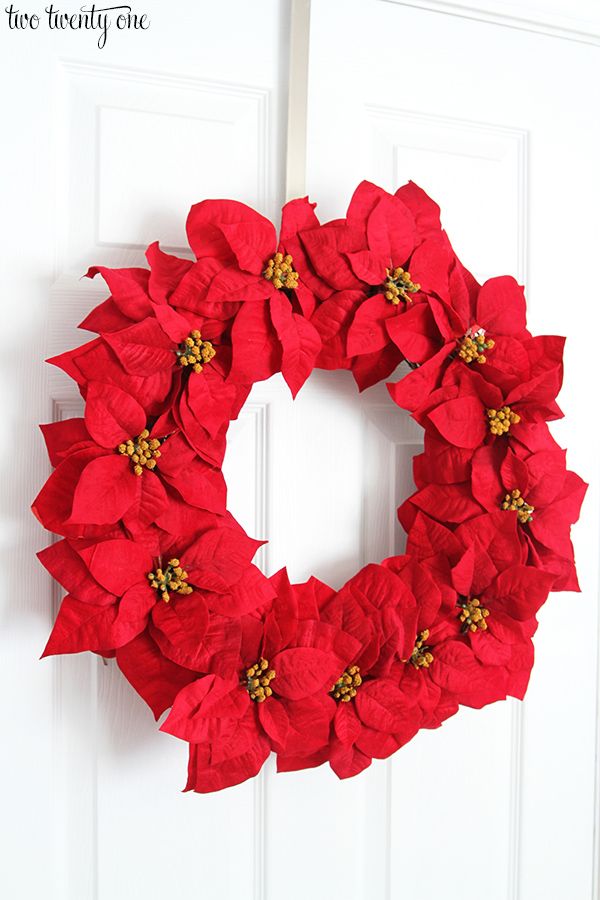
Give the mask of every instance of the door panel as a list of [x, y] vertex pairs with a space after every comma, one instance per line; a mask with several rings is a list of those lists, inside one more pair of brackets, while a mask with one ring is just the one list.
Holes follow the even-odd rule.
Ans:
[[[583, 86], [598, 84], [598, 47], [540, 34], [491, 24], [475, 21], [477, 10], [463, 11], [463, 4], [425, 3], [452, 15], [413, 8], [422, 4], [365, 0], [314, 0], [312, 5], [308, 103], [308, 188], [325, 218], [339, 215], [357, 181], [368, 177], [390, 190], [411, 178], [442, 204], [443, 219], [458, 254], [480, 279], [510, 271], [526, 285], [532, 331], [567, 334], [566, 383], [560, 398], [567, 419], [552, 428], [559, 442], [569, 447], [569, 465], [593, 482], [597, 467], [599, 440], [597, 425], [584, 426], [588, 379], [587, 334], [598, 325], [597, 306], [579, 292], [593, 283], [598, 232], [593, 201], [600, 186], [597, 168], [590, 163], [600, 150], [600, 130]], [[597, 720], [598, 494], [593, 484], [574, 534], [583, 594], [553, 596], [541, 613], [531, 689], [524, 705], [504, 703], [475, 714], [465, 710], [436, 733], [422, 733], [395, 757], [390, 766], [390, 896], [538, 899], [586, 898], [592, 895], [595, 867], [594, 828], [598, 818], [594, 790], [597, 767], [595, 730]], [[574, 295], [555, 280], [567, 266], [577, 280]], [[586, 626], [572, 642], [574, 609], [584, 611]]]
[[0, 894], [17, 900], [51, 896], [59, 900], [124, 900], [128, 898], [233, 898], [259, 895], [262, 882], [262, 786], [259, 781], [215, 797], [182, 796], [187, 760], [186, 745], [159, 733], [151, 715], [114, 667], [88, 655], [39, 661], [60, 597], [33, 556], [49, 540], [27, 509], [50, 470], [37, 423], [81, 413], [77, 393], [68, 379], [41, 361], [89, 338], [75, 326], [106, 293], [102, 285], [79, 280], [90, 264], [144, 265], [143, 246], [159, 238], [163, 247], [185, 254], [185, 217], [191, 204], [207, 196], [235, 196], [274, 218], [283, 201], [289, 3], [269, 0], [262, 3], [260, 16], [243, 0], [207, 5], [144, 0], [152, 25], [143, 33], [110, 32], [105, 50], [97, 50], [93, 33], [0, 32], [4, 112], [9, 127], [1, 146], [4, 218], [2, 288], [6, 311], [2, 327], [3, 473], [3, 572], [0, 691], [5, 715], [2, 775], [3, 815]]
[[[506, 27], [498, 0], [483, 3], [474, 19], [472, 3], [296, 0], [295, 96], [303, 106], [302, 73], [308, 67], [307, 187], [323, 219], [342, 214], [353, 187], [365, 176], [390, 189], [411, 177], [438, 199], [457, 252], [480, 279], [506, 270], [526, 282], [533, 331], [567, 333], [567, 383], [560, 398], [568, 419], [554, 428], [558, 440], [569, 445], [571, 466], [593, 483], [575, 536], [583, 594], [555, 596], [543, 611], [536, 643], [537, 663], [527, 701], [459, 715], [356, 778], [342, 783], [327, 769], [276, 776], [271, 759], [258, 779], [213, 796], [182, 795], [187, 748], [158, 730], [148, 710], [111, 664], [87, 656], [38, 661], [61, 595], [31, 559], [47, 540], [27, 509], [49, 469], [36, 423], [79, 414], [80, 402], [67, 378], [40, 362], [87, 338], [74, 326], [106, 293], [100, 284], [79, 279], [89, 264], [142, 265], [144, 244], [158, 238], [166, 249], [185, 254], [184, 219], [190, 204], [206, 196], [235, 196], [274, 218], [285, 197], [284, 164], [304, 158], [297, 109], [290, 110], [289, 146], [286, 142], [290, 2], [229, 0], [209, 5], [145, 0], [153, 24], [145, 33], [111, 34], [103, 52], [90, 34], [0, 33], [5, 115], [11, 139], [0, 142], [5, 214], [1, 287], [4, 300], [0, 389], [4, 416], [0, 690], [6, 739], [2, 742], [3, 863], [0, 885], [11, 898], [190, 900], [338, 900], [438, 900], [587, 900], [597, 892], [594, 871], [597, 669], [598, 432], [589, 421], [589, 337], [598, 327], [595, 279], [598, 233], [591, 206], [599, 191], [600, 126], [582, 85], [598, 83], [599, 60], [592, 20], [562, 28], [563, 8], [539, 27], [559, 36]], [[337, 587], [363, 564], [403, 550], [404, 542], [394, 509], [412, 491], [411, 459], [421, 446], [421, 431], [392, 404], [382, 384], [359, 395], [348, 373], [316, 372], [293, 402], [280, 377], [256, 386], [231, 432], [226, 464], [231, 509], [252, 535], [269, 540], [256, 559], [269, 575], [286, 564], [293, 579], [316, 576]], [[538, 1], [527, 3], [529, 19], [542, 14]], [[569, 40], [582, 31], [590, 42]]]

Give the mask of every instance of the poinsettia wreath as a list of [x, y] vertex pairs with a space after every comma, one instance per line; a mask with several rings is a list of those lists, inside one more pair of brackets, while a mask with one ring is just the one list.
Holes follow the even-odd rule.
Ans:
[[[480, 283], [462, 266], [440, 224], [440, 208], [413, 182], [393, 194], [365, 181], [354, 192], [345, 217], [321, 225], [307, 197], [284, 205], [279, 238], [272, 223], [241, 202], [209, 199], [191, 207], [186, 230], [195, 261], [164, 253], [155, 242], [147, 249], [148, 268], [91, 268], [87, 276], [102, 275], [111, 294], [80, 325], [98, 337], [51, 360], [76, 381], [85, 403], [84, 416], [41, 426], [54, 470], [32, 506], [42, 525], [62, 538], [38, 554], [43, 564], [66, 590], [44, 655], [89, 651], [112, 658], [158, 719], [169, 708], [161, 729], [189, 743], [188, 791], [211, 792], [255, 776], [273, 750], [281, 772], [329, 764], [340, 778], [356, 775], [376, 758], [387, 758], [423, 728], [436, 728], [462, 705], [478, 708], [509, 696], [524, 698], [532, 666], [536, 614], [552, 590], [578, 590], [569, 526], [577, 520], [586, 485], [571, 471], [546, 422], [562, 415], [555, 398], [561, 386], [563, 338], [529, 334], [523, 289], [508, 275]], [[397, 511], [407, 536], [407, 552], [364, 567], [337, 591], [315, 579], [292, 585], [284, 569], [268, 579], [251, 561], [261, 542], [250, 538], [226, 509], [226, 485], [221, 471], [229, 422], [237, 417], [254, 383], [281, 371], [294, 397], [314, 368], [351, 370], [360, 391], [390, 376], [404, 360], [411, 371], [388, 387], [392, 399], [424, 428], [424, 451], [414, 459], [415, 492]]]

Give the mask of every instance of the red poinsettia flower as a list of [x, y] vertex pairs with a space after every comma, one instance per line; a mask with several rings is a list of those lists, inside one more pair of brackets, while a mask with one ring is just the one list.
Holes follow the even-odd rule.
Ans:
[[487, 381], [476, 372], [468, 369], [455, 370], [443, 387], [433, 391], [422, 406], [412, 416], [425, 428], [433, 428], [436, 434], [453, 446], [472, 452], [481, 445], [508, 439], [518, 441], [527, 447], [538, 440], [536, 425], [542, 422], [563, 417], [555, 399], [562, 384], [562, 355], [564, 339], [556, 337], [542, 337], [529, 340], [530, 364], [528, 378], [511, 387], [503, 388]]
[[579, 476], [566, 468], [565, 451], [559, 448], [527, 453], [521, 445], [504, 446], [498, 445], [479, 448], [472, 457], [471, 488], [473, 496], [483, 508], [491, 511], [500, 507], [508, 514], [515, 515], [519, 524], [518, 533], [528, 550], [527, 561], [529, 565], [555, 576], [553, 590], [579, 590], [570, 533], [571, 526], [577, 521], [587, 486]]
[[525, 565], [526, 553], [519, 539], [515, 517], [508, 517], [499, 511], [467, 521], [453, 532], [421, 513], [417, 516], [409, 534], [407, 551], [420, 559], [436, 578], [450, 569], [450, 579], [457, 594], [456, 616], [448, 617], [439, 634], [453, 640], [443, 670], [437, 673], [438, 684], [455, 697], [459, 703], [477, 708], [510, 695], [523, 699], [533, 661], [532, 637], [537, 626], [536, 613], [546, 599], [553, 582], [553, 576]]
[[173, 522], [181, 503], [188, 504], [198, 515], [197, 531], [201, 525], [202, 511], [225, 514], [226, 488], [222, 473], [199, 457], [180, 432], [165, 436], [155, 429], [148, 430], [146, 412], [136, 399], [115, 386], [99, 382], [90, 382], [86, 394], [85, 417], [53, 423], [42, 427], [52, 464], [57, 467], [32, 505], [35, 513], [48, 530], [71, 537], [93, 536], [121, 522], [131, 534], [138, 534], [153, 522], [175, 532], [179, 530]]
[[230, 367], [231, 349], [225, 344], [213, 344], [209, 337], [216, 339], [212, 333], [203, 332], [204, 320], [187, 311], [179, 312], [167, 304], [151, 303], [148, 314], [142, 319], [126, 327], [105, 333], [98, 339], [50, 360], [69, 374], [78, 384], [83, 395], [87, 397], [88, 383], [101, 377], [103, 383], [119, 388], [136, 397], [149, 416], [165, 415], [158, 425], [158, 430], [165, 433], [180, 428], [196, 451], [212, 465], [221, 465], [225, 449], [225, 434], [230, 420], [236, 417], [249, 394], [249, 386], [228, 384], [225, 380]]
[[[537, 570], [530, 566], [514, 565], [496, 573], [478, 571], [476, 564], [476, 551], [470, 545], [452, 571], [452, 579], [458, 594], [458, 617], [465, 642], [476, 661], [493, 672], [483, 691], [459, 702], [478, 707], [490, 701], [489, 689], [493, 686], [498, 694], [492, 696], [491, 700], [502, 699], [507, 695], [523, 700], [534, 659], [534, 652], [531, 639], [537, 627], [536, 614], [547, 598], [553, 582], [552, 575]], [[502, 686], [502, 674], [506, 680]]]
[[213, 337], [225, 330], [226, 324], [239, 310], [240, 302], [211, 302], [207, 300], [208, 291], [215, 274], [221, 270], [214, 260], [208, 258], [194, 262], [163, 252], [156, 241], [147, 248], [146, 256], [150, 269], [136, 268], [113, 269], [105, 267], [91, 267], [86, 275], [92, 278], [99, 273], [106, 282], [111, 292], [111, 296], [92, 310], [79, 327], [102, 334], [121, 330], [152, 315], [154, 306], [162, 304], [181, 312], [187, 311], [201, 317]]
[[[507, 491], [519, 493], [507, 503], [519, 507], [526, 505], [526, 500], [519, 501], [519, 495], [525, 495], [516, 483], [521, 478], [524, 487], [536, 485], [534, 500], [546, 507], [561, 490], [567, 472], [564, 461], [565, 453], [553, 439], [546, 424], [542, 422], [529, 426], [520, 433], [527, 446], [519, 440], [493, 442], [474, 451], [452, 445], [429, 432], [425, 433], [424, 452], [413, 459], [413, 472], [417, 491], [402, 504], [397, 513], [405, 531], [409, 531], [419, 509], [439, 521], [451, 526], [481, 514], [483, 508], [492, 511], [503, 507]], [[521, 468], [529, 458], [534, 469], [530, 478]], [[569, 505], [563, 512], [569, 517], [577, 510]], [[573, 491], [580, 482], [572, 481]]]
[[212, 671], [229, 675], [234, 669], [239, 653], [241, 638], [240, 616], [270, 603], [274, 593], [269, 581], [249, 562], [260, 543], [249, 539], [239, 528], [218, 528], [208, 530], [184, 547], [180, 556], [174, 556], [175, 549], [166, 547], [164, 557], [155, 557], [144, 544], [123, 538], [98, 541], [60, 541], [40, 553], [38, 558], [67, 591], [43, 656], [89, 650], [103, 654], [123, 647], [147, 629], [165, 657], [178, 665], [198, 671]]
[[317, 230], [301, 234], [300, 238], [318, 278], [312, 285], [322, 301], [312, 319], [323, 339], [324, 349], [317, 364], [326, 368], [351, 368], [361, 389], [379, 380], [394, 369], [403, 358], [398, 342], [405, 330], [419, 334], [420, 345], [412, 347], [411, 361], [419, 363], [439, 347], [439, 334], [426, 298], [429, 293], [448, 298], [457, 291], [462, 294], [467, 292], [463, 272], [439, 223], [439, 209], [415, 184], [406, 185], [393, 195], [366, 181], [361, 183], [352, 197], [345, 219], [331, 222]]
[[290, 251], [290, 246], [297, 248], [297, 235], [319, 230], [313, 204], [305, 198], [292, 201], [283, 207], [279, 241], [271, 222], [243, 203], [226, 200], [207, 200], [193, 206], [186, 222], [189, 244], [199, 260], [210, 260], [216, 272], [207, 293], [207, 302], [215, 304], [243, 301], [234, 319], [231, 334], [233, 358], [229, 379], [234, 382], [253, 383], [281, 371], [294, 397], [310, 373], [321, 348], [320, 335], [308, 320], [315, 307], [315, 299], [305, 280], [308, 262], [304, 254]]
[[451, 304], [432, 294], [427, 299], [439, 333], [439, 342], [434, 354], [430, 353], [424, 358], [421, 350], [423, 342], [419, 324], [408, 322], [395, 341], [406, 358], [420, 362], [419, 366], [396, 383], [387, 386], [396, 404], [412, 412], [423, 405], [432, 391], [443, 385], [447, 368], [466, 366], [475, 367], [483, 378], [506, 388], [531, 377], [531, 362], [527, 341], [531, 337], [526, 327], [526, 305], [523, 289], [510, 275], [490, 279], [480, 288], [473, 279], [469, 284], [470, 290], [462, 292], [454, 291], [450, 299]]
[[[331, 767], [340, 778], [351, 777], [370, 765], [373, 757], [385, 759], [414, 736], [422, 723], [422, 712], [413, 694], [408, 694], [389, 677], [392, 665], [401, 647], [415, 641], [417, 610], [415, 598], [402, 580], [382, 566], [368, 565], [347, 582], [341, 590], [327, 602], [321, 612], [322, 619], [338, 626], [356, 638], [358, 648], [351, 665], [340, 671], [329, 689], [329, 703], [333, 710], [333, 726], [328, 756]], [[278, 769], [288, 770], [294, 767], [294, 761], [278, 758]]]
[[[409, 589], [414, 599], [416, 614], [414, 633], [408, 627], [405, 631], [405, 643], [400, 649], [394, 664], [392, 676], [409, 696], [414, 697], [422, 713], [422, 728], [435, 728], [458, 710], [458, 700], [439, 685], [437, 676], [445, 664], [448, 647], [452, 634], [448, 635], [447, 620], [455, 614], [456, 594], [447, 572], [445, 578], [442, 568], [438, 567], [436, 580], [427, 568], [407, 554], [384, 559], [382, 565], [394, 572]], [[432, 654], [437, 660], [438, 666], [432, 667]]]
[[[289, 602], [295, 591], [283, 572], [273, 578], [279, 596], [267, 614], [244, 616], [242, 643], [238, 658], [237, 676], [229, 679], [213, 675], [205, 676], [184, 687], [177, 696], [161, 729], [191, 743], [188, 789], [205, 792], [236, 784], [257, 773], [272, 749], [284, 754], [309, 757], [327, 745], [333, 710], [328, 692], [338, 675], [350, 663], [358, 648], [358, 641], [341, 629], [314, 619], [299, 618], [307, 611], [305, 601]], [[312, 591], [330, 590], [312, 580]]]

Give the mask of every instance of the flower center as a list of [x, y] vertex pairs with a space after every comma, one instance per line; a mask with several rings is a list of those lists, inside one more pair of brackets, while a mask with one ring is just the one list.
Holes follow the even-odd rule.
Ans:
[[518, 519], [521, 524], [525, 524], [532, 521], [533, 517], [533, 513], [535, 508], [527, 503], [522, 496], [520, 490], [516, 489], [506, 494], [500, 508], [504, 510], [512, 510], [517, 512]]
[[492, 339], [486, 340], [486, 331], [482, 328], [469, 328], [462, 340], [459, 346], [458, 355], [465, 363], [470, 364], [475, 361], [480, 364], [485, 364], [487, 360], [484, 351], [494, 349], [495, 343]]
[[286, 288], [291, 290], [297, 288], [299, 279], [299, 274], [293, 268], [293, 257], [289, 254], [284, 256], [281, 252], [277, 252], [274, 257], [268, 260], [266, 267], [263, 273], [264, 278], [272, 283], [276, 289]]
[[203, 364], [207, 364], [212, 360], [216, 353], [215, 349], [211, 342], [202, 340], [200, 331], [194, 329], [190, 334], [178, 347], [176, 352], [179, 365], [183, 367], [191, 367], [194, 372], [198, 374], [203, 371]]
[[161, 441], [155, 438], [150, 439], [148, 430], [144, 429], [137, 438], [128, 440], [117, 447], [118, 453], [129, 457], [134, 472], [137, 476], [141, 476], [144, 468], [151, 470], [156, 467], [156, 461], [161, 455], [159, 448]]
[[394, 268], [386, 268], [386, 279], [383, 286], [384, 298], [394, 305], [399, 305], [401, 300], [407, 303], [412, 303], [412, 298], [408, 295], [420, 291], [420, 284], [412, 282], [409, 272], [400, 267]]
[[469, 599], [465, 598], [461, 598], [457, 604], [460, 609], [458, 617], [462, 624], [461, 631], [464, 633], [468, 631], [475, 633], [479, 630], [486, 631], [488, 626], [486, 620], [490, 613], [488, 609], [481, 606], [480, 600], [476, 598]]
[[521, 417], [508, 406], [505, 406], [500, 409], [488, 408], [486, 411], [490, 433], [494, 435], [502, 435], [508, 433], [511, 426], [517, 424], [521, 421]]
[[179, 559], [175, 558], [169, 560], [167, 565], [164, 570], [160, 567], [153, 571], [147, 574], [150, 586], [156, 590], [160, 599], [167, 603], [170, 601], [170, 593], [176, 593], [180, 595], [190, 595], [193, 591], [192, 587], [187, 583], [188, 573], [181, 567]]
[[332, 697], [338, 702], [348, 702], [356, 696], [358, 687], [362, 684], [362, 678], [360, 674], [360, 668], [354, 665], [347, 668], [344, 672], [332, 686], [329, 692]]
[[246, 670], [246, 688], [251, 699], [256, 702], [261, 703], [273, 694], [270, 685], [276, 675], [275, 670], [269, 668], [269, 661], [261, 657], [257, 662]]
[[414, 648], [410, 657], [404, 662], [409, 662], [415, 669], [424, 668], [429, 668], [434, 660], [434, 657], [431, 651], [431, 647], [427, 643], [430, 634], [429, 629], [425, 629], [418, 634], [416, 639]]

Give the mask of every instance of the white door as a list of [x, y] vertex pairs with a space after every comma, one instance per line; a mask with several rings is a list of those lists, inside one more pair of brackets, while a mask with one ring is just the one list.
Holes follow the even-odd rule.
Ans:
[[[4, 11], [0, 20], [2, 119], [2, 374], [4, 466], [2, 477], [3, 567], [0, 694], [4, 713], [1, 748], [0, 896], [14, 900], [128, 900], [132, 898], [243, 898], [262, 889], [260, 793], [256, 784], [204, 800], [181, 794], [187, 766], [187, 746], [164, 735], [116, 669], [88, 656], [38, 661], [59, 597], [33, 555], [49, 541], [27, 509], [49, 471], [36, 423], [77, 413], [79, 401], [71, 383], [41, 360], [87, 339], [75, 326], [106, 291], [80, 278], [92, 262], [116, 266], [144, 264], [143, 247], [155, 239], [179, 253], [185, 250], [185, 218], [192, 203], [206, 196], [236, 197], [274, 218], [284, 199], [284, 159], [289, 11], [287, 3], [261, 0], [260, 13], [246, 0], [195, 3], [142, 0], [133, 7], [151, 18], [146, 31], [109, 31], [105, 49], [97, 49], [98, 32], [50, 32], [42, 22], [36, 31], [9, 31]], [[30, 12], [45, 6], [31, 3]]]
[[[437, 732], [422, 732], [392, 759], [374, 811], [352, 817], [366, 829], [379, 828], [385, 815], [387, 886], [367, 896], [503, 900], [585, 900], [598, 897], [598, 728], [598, 485], [599, 429], [586, 412], [595, 393], [589, 373], [595, 354], [587, 348], [599, 322], [595, 285], [599, 234], [596, 206], [600, 193], [600, 123], [596, 114], [600, 68], [600, 17], [592, 4], [573, 2], [397, 2], [393, 0], [312, 0], [309, 69], [307, 187], [328, 217], [341, 213], [338, 197], [346, 197], [362, 177], [389, 189], [412, 178], [442, 205], [443, 221], [460, 258], [479, 278], [509, 272], [526, 284], [532, 332], [568, 334], [561, 404], [566, 416], [553, 430], [558, 441], [569, 449], [569, 464], [593, 483], [574, 536], [583, 594], [553, 594], [541, 613], [535, 642], [537, 659], [526, 703], [502, 703], [473, 714], [464, 709]], [[573, 295], [560, 284], [560, 271], [576, 280]], [[586, 627], [573, 630], [580, 615]]]
[[[600, 77], [600, 22], [587, 3], [473, 3], [313, 0], [290, 4], [276, 0], [188, 3], [147, 0], [151, 26], [146, 32], [110, 33], [102, 51], [91, 33], [2, 32], [3, 112], [11, 125], [1, 144], [4, 218], [2, 398], [5, 419], [1, 694], [4, 713], [0, 890], [8, 898], [72, 900], [197, 900], [405, 900], [593, 900], [597, 895], [597, 657], [598, 437], [586, 417], [595, 397], [587, 381], [590, 337], [598, 325], [595, 276], [600, 129], [588, 91]], [[73, 327], [104, 292], [79, 278], [89, 264], [142, 265], [144, 245], [154, 239], [183, 253], [185, 212], [192, 202], [211, 195], [240, 198], [273, 218], [285, 196], [285, 158], [290, 188], [301, 194], [303, 178], [324, 219], [342, 214], [354, 185], [365, 176], [389, 189], [411, 177], [436, 197], [458, 252], [479, 277], [511, 271], [527, 283], [532, 330], [567, 334], [567, 380], [561, 399], [567, 417], [554, 431], [570, 451], [569, 463], [593, 484], [575, 537], [583, 595], [555, 595], [543, 611], [536, 641], [537, 661], [527, 701], [460, 714], [354, 779], [340, 783], [327, 768], [277, 776], [270, 761], [258, 779], [216, 795], [183, 794], [187, 748], [157, 729], [150, 713], [111, 664], [87, 657], [38, 661], [59, 597], [32, 556], [47, 540], [27, 509], [49, 468], [34, 424], [74, 413], [79, 400], [65, 377], [44, 371], [40, 361], [86, 338]], [[389, 401], [382, 385], [358, 396], [348, 373], [314, 373], [294, 403], [279, 377], [256, 387], [232, 432], [226, 460], [232, 510], [253, 535], [270, 539], [259, 560], [269, 575], [286, 563], [294, 580], [314, 574], [336, 587], [365, 562], [378, 560], [403, 547], [394, 509], [411, 490], [410, 459], [419, 448], [420, 430]], [[287, 110], [290, 30], [292, 34], [291, 108]]]

